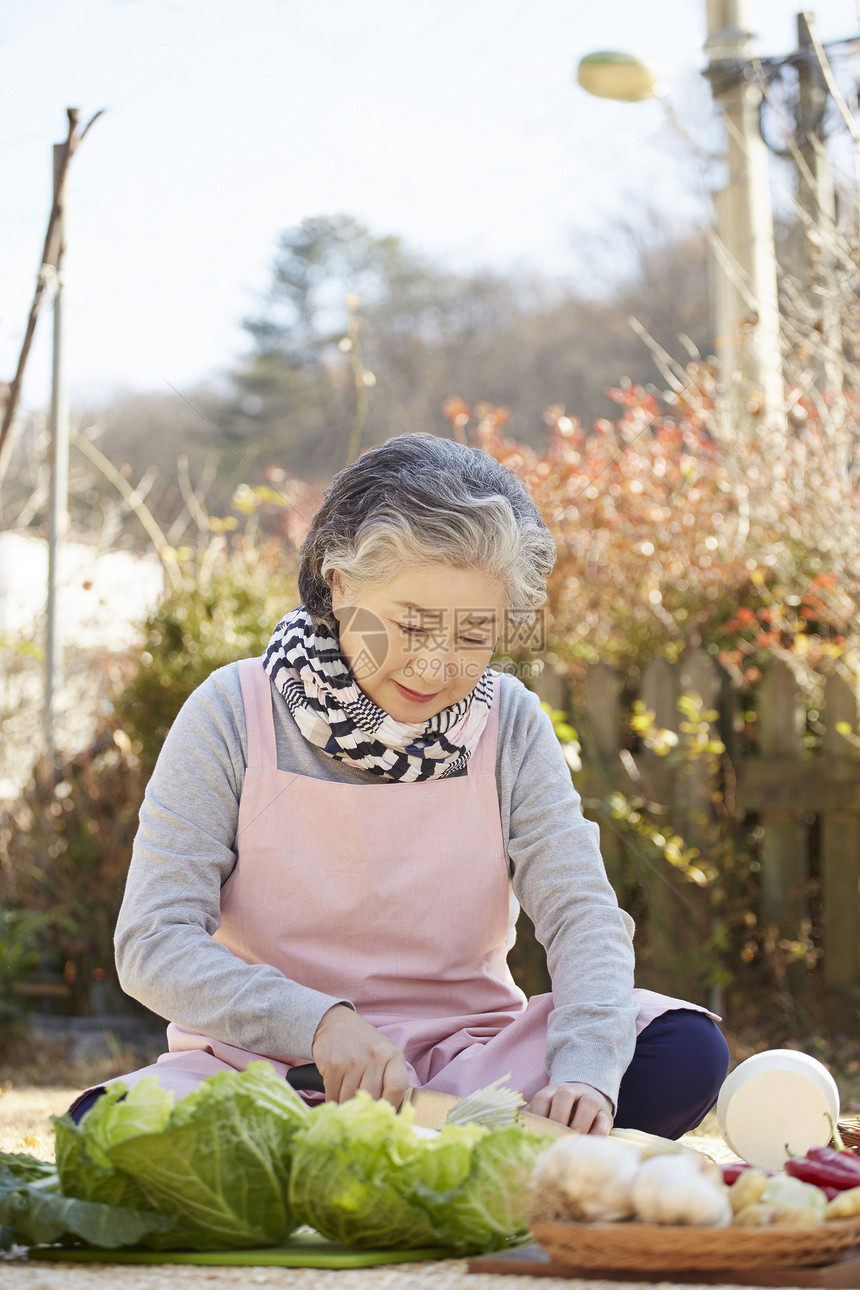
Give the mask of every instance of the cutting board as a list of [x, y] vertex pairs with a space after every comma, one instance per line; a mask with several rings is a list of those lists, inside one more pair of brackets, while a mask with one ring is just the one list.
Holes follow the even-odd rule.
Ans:
[[860, 1256], [852, 1255], [831, 1264], [815, 1267], [752, 1268], [740, 1274], [737, 1270], [725, 1271], [680, 1270], [652, 1272], [638, 1272], [589, 1269], [580, 1273], [556, 1261], [537, 1244], [533, 1243], [519, 1248], [469, 1259], [467, 1266], [470, 1273], [501, 1274], [537, 1277], [542, 1276], [600, 1282], [609, 1281], [706, 1285], [768, 1287], [805, 1287], [817, 1290], [856, 1290], [860, 1285]]
[[[404, 1100], [404, 1105], [408, 1103], [414, 1111], [414, 1123], [427, 1128], [441, 1128], [452, 1110], [463, 1100], [457, 1096], [424, 1089], [410, 1088]], [[526, 1128], [535, 1133], [549, 1135], [554, 1137], [573, 1136], [575, 1131], [567, 1126], [539, 1115], [521, 1109], [517, 1112], [519, 1121]]]
[[355, 1250], [327, 1240], [315, 1232], [296, 1232], [283, 1246], [225, 1251], [163, 1251], [49, 1247], [31, 1249], [28, 1256], [31, 1260], [59, 1262], [123, 1264], [194, 1264], [216, 1266], [272, 1266], [326, 1268], [359, 1268], [377, 1265], [461, 1257], [452, 1250], [440, 1247], [406, 1250]]
[[[409, 1104], [413, 1110], [414, 1123], [422, 1127], [440, 1129], [450, 1113], [463, 1099], [455, 1095], [411, 1087], [407, 1090], [400, 1109]], [[286, 1074], [287, 1082], [298, 1091], [324, 1094], [324, 1080], [316, 1064], [312, 1062], [291, 1067]], [[572, 1134], [574, 1131], [567, 1126], [520, 1108], [518, 1112], [518, 1121], [533, 1132], [558, 1137]]]

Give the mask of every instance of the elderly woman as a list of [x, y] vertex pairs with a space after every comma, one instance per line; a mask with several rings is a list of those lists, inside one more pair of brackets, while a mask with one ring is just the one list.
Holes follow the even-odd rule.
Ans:
[[[181, 1097], [208, 1075], [264, 1056], [280, 1072], [313, 1061], [322, 1074], [327, 1099], [346, 1100], [359, 1089], [399, 1104], [408, 1085], [463, 1095], [507, 1074], [535, 1111], [586, 1132], [606, 1133], [615, 1122], [676, 1137], [697, 1123], [713, 1103], [727, 1068], [727, 1047], [711, 1016], [687, 1002], [633, 989], [632, 921], [618, 906], [600, 858], [597, 827], [585, 820], [558, 742], [537, 697], [515, 678], [488, 666], [507, 615], [531, 615], [543, 602], [554, 545], [522, 481], [486, 454], [431, 435], [402, 435], [367, 453], [335, 478], [303, 546], [298, 586], [304, 603], [280, 621], [263, 656], [219, 669], [187, 700], [164, 745], [146, 794], [116, 935], [117, 966], [125, 991], [168, 1020], [168, 1052], [126, 1083], [152, 1072]], [[527, 1000], [506, 965], [519, 903], [529, 914], [547, 954], [553, 992]], [[73, 1112], [79, 1119], [101, 1089], [82, 1094]]]

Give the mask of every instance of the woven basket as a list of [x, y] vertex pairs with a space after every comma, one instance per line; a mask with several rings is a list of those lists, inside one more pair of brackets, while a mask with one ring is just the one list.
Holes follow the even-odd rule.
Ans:
[[851, 1120], [849, 1121], [838, 1121], [838, 1128], [845, 1146], [860, 1154], [860, 1120]]
[[835, 1220], [803, 1228], [775, 1227], [743, 1228], [660, 1226], [636, 1222], [590, 1223], [533, 1221], [530, 1229], [538, 1242], [554, 1260], [572, 1271], [588, 1270], [674, 1273], [690, 1270], [750, 1269], [754, 1267], [805, 1266], [830, 1263], [860, 1248], [860, 1219]]

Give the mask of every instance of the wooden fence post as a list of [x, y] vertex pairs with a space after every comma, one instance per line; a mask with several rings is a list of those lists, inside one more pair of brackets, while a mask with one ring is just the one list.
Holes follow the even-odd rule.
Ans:
[[[765, 922], [781, 936], [797, 937], [808, 910], [806, 893], [807, 875], [803, 855], [806, 827], [798, 809], [772, 809], [764, 806], [759, 814], [764, 831], [762, 861], [762, 894]], [[797, 761], [801, 756], [804, 715], [798, 686], [792, 669], [779, 658], [770, 664], [762, 679], [758, 722], [760, 754], [771, 763], [770, 771], [776, 780], [782, 777], [781, 761]]]
[[[714, 659], [703, 650], [696, 650], [682, 660], [681, 669], [681, 693], [690, 693], [701, 697], [704, 710], [715, 710], [721, 687], [721, 679]], [[692, 761], [684, 767], [679, 802], [688, 816], [711, 815], [711, 795], [713, 788], [705, 760]], [[697, 844], [704, 841], [704, 828], [696, 838], [696, 823], [691, 819], [689, 840]], [[718, 733], [715, 722], [710, 722], [710, 739], [718, 739]]]
[[[682, 811], [680, 828], [689, 844], [697, 847], [704, 862], [714, 859], [709, 853], [714, 840], [715, 810], [714, 795], [718, 786], [714, 777], [715, 762], [713, 756], [707, 755], [687, 762], [682, 769], [677, 802]], [[701, 699], [703, 712], [713, 711], [717, 714], [724, 679], [713, 656], [700, 649], [686, 655], [681, 664], [681, 692], [696, 695]], [[719, 931], [718, 905], [714, 898], [713, 888], [698, 888], [688, 884], [686, 894], [695, 908], [701, 933], [715, 938]], [[723, 1011], [722, 987], [712, 977], [708, 994], [709, 1005], [717, 1014]], [[719, 740], [717, 720], [709, 722], [708, 736], [711, 741]]]
[[[682, 944], [685, 938], [678, 933], [689, 923], [690, 907], [686, 892], [682, 893], [670, 867], [661, 859], [647, 862], [648, 868], [640, 868], [646, 892], [649, 984], [670, 993], [679, 993], [682, 987], [687, 985]], [[663, 657], [651, 659], [644, 671], [639, 698], [654, 714], [655, 726], [677, 732], [680, 718], [676, 702], [680, 696], [680, 670]], [[662, 757], [645, 749], [640, 759], [646, 795], [666, 805], [671, 815], [676, 779]]]
[[[602, 797], [618, 783], [618, 757], [621, 734], [621, 681], [615, 670], [606, 664], [600, 662], [589, 668], [585, 678], [585, 717], [588, 737], [592, 746], [587, 752], [600, 763], [593, 767], [588, 790], [591, 795]], [[609, 818], [597, 812], [591, 812], [598, 815], [601, 852], [609, 878], [617, 894], [621, 895], [624, 875], [624, 840]]]
[[545, 664], [536, 679], [532, 681], [531, 687], [542, 702], [548, 704], [551, 708], [564, 712], [566, 718], [570, 715], [570, 680], [566, 674], [550, 666]]
[[588, 669], [585, 680], [586, 707], [589, 730], [597, 750], [604, 760], [611, 763], [617, 756], [621, 734], [620, 725], [620, 707], [621, 681], [614, 669], [605, 663], [599, 662]]
[[[821, 814], [821, 828], [825, 983], [829, 987], [851, 987], [860, 983], [860, 815], [854, 810], [824, 810]], [[852, 684], [834, 673], [826, 678], [824, 692], [824, 712], [825, 730], [822, 742], [823, 755], [860, 760], [860, 753], [836, 728], [837, 723], [846, 722], [856, 733], [860, 711], [857, 680]]]

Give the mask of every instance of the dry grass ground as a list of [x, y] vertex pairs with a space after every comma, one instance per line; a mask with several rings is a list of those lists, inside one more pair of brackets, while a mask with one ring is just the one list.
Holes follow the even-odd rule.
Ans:
[[23, 1152], [45, 1160], [53, 1160], [53, 1131], [51, 1116], [62, 1114], [80, 1090], [146, 1064], [161, 1052], [163, 1031], [144, 1023], [130, 1023], [125, 1019], [104, 1021], [45, 1017], [5, 1039], [0, 1067], [0, 1150]]
[[0, 1150], [28, 1154], [46, 1161], [53, 1160], [54, 1138], [51, 1116], [61, 1115], [67, 1108], [77, 1090], [61, 1087], [34, 1087], [19, 1089], [6, 1085], [0, 1091]]

